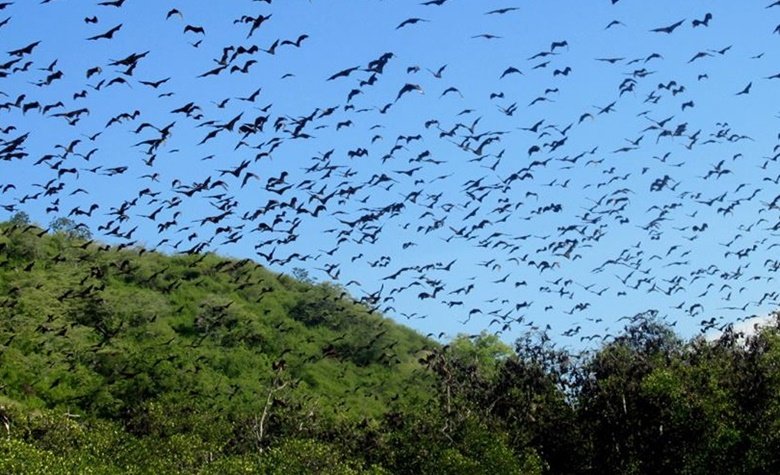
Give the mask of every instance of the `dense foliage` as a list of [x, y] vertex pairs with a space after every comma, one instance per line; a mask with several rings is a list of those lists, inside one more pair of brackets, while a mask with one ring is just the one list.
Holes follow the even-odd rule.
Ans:
[[683, 342], [651, 312], [634, 317], [621, 335], [604, 341], [601, 347], [584, 355], [557, 348], [544, 333], [527, 336], [510, 348], [493, 335], [461, 336], [444, 347], [376, 314], [370, 294], [357, 301], [335, 285], [275, 274], [251, 262], [201, 255], [166, 256], [136, 248], [119, 249], [91, 241], [87, 231], [60, 221], [51, 234], [19, 218], [0, 226], [0, 474], [119, 473], [279, 473], [409, 473], [505, 474], [519, 473], [780, 473], [780, 333], [777, 322], [748, 337], [728, 331], [716, 341], [699, 338]]

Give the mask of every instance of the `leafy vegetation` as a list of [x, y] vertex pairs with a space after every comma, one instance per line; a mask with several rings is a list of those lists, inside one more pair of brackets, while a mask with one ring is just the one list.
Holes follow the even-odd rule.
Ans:
[[301, 271], [294, 278], [273, 273], [251, 262], [226, 259], [210, 254], [167, 256], [134, 248], [118, 249], [89, 240], [89, 232], [66, 221], [59, 221], [51, 234], [19, 218], [0, 225], [0, 474], [129, 473], [276, 474], [439, 473], [468, 474], [557, 473], [780, 473], [780, 326], [777, 322], [748, 337], [728, 331], [716, 341], [680, 339], [651, 313], [636, 316], [622, 334], [591, 353], [576, 355], [554, 346], [545, 334], [529, 335], [509, 347], [493, 335], [461, 336], [444, 347], [375, 313], [370, 301], [356, 301], [335, 284], [313, 282]]

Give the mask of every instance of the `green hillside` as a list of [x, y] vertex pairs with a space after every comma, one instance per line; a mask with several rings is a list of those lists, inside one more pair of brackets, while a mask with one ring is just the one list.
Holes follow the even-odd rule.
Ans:
[[51, 410], [51, 414], [72, 414], [75, 422], [87, 417], [115, 423], [135, 436], [170, 436], [180, 432], [212, 442], [262, 447], [272, 439], [290, 435], [286, 419], [297, 421], [301, 435], [341, 422], [377, 417], [392, 407], [427, 403], [432, 381], [417, 361], [434, 343], [379, 315], [334, 285], [305, 282], [273, 273], [252, 262], [226, 259], [211, 255], [166, 256], [137, 249], [117, 249], [81, 238], [75, 229], [50, 235], [34, 225], [0, 226], [0, 377], [4, 410]]
[[0, 474], [251, 474], [374, 474], [655, 473], [777, 473], [780, 469], [780, 337], [777, 320], [750, 337], [728, 329], [718, 340], [682, 340], [652, 312], [633, 317], [621, 335], [605, 340], [597, 350], [579, 355], [557, 347], [546, 333], [530, 334], [510, 348], [493, 335], [462, 336], [442, 346], [375, 313], [369, 296], [361, 303], [333, 284], [310, 282], [302, 271], [296, 278], [275, 274], [250, 261], [225, 259], [211, 254], [167, 256], [137, 248], [120, 249], [89, 240], [87, 231], [61, 220], [51, 232], [21, 221], [0, 224]]

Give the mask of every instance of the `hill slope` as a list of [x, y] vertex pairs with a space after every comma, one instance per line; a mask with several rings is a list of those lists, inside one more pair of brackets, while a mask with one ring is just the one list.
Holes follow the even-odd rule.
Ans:
[[576, 354], [558, 346], [547, 333], [529, 334], [509, 348], [494, 335], [461, 336], [443, 347], [372, 312], [371, 296], [358, 303], [338, 287], [274, 274], [252, 262], [227, 259], [210, 254], [166, 256], [137, 249], [117, 249], [87, 240], [81, 228], [65, 226], [51, 234], [33, 225], [0, 223], [0, 474], [244, 474], [317, 474], [390, 473], [406, 474], [627, 473], [778, 473], [780, 469], [780, 315], [748, 337], [728, 328], [715, 342], [701, 337], [684, 342], [654, 311], [635, 315], [620, 335], [604, 340], [596, 351]]
[[138, 249], [118, 249], [80, 238], [73, 231], [48, 234], [36, 226], [4, 224], [0, 226], [0, 402], [26, 411], [45, 408], [119, 423], [137, 436], [190, 430], [196, 425], [207, 431], [241, 432], [234, 428], [245, 427], [244, 433], [228, 434], [238, 442], [261, 446], [285, 425], [277, 420], [287, 417], [307, 422], [301, 433], [315, 425], [379, 416], [392, 407], [428, 399], [432, 381], [417, 361], [435, 343], [373, 312], [368, 305], [353, 300], [336, 285], [307, 282], [275, 274], [250, 261], [227, 260], [210, 254], [167, 256]]

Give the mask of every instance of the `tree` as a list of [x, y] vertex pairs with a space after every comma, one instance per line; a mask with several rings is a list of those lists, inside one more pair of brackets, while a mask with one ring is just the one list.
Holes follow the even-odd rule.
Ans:
[[10, 224], [18, 226], [25, 226], [30, 224], [30, 217], [26, 212], [20, 211], [13, 215], [9, 221]]
[[293, 277], [297, 280], [304, 283], [309, 284], [313, 284], [314, 282], [309, 273], [306, 269], [299, 267], [295, 267], [292, 272]]
[[693, 424], [678, 423], [675, 414], [684, 414], [683, 407], [675, 406], [680, 380], [674, 370], [675, 363], [683, 353], [683, 344], [666, 324], [657, 319], [656, 313], [635, 315], [632, 322], [621, 334], [591, 357], [583, 366], [579, 382], [578, 407], [580, 427], [588, 427], [591, 440], [592, 455], [597, 473], [667, 473], [676, 469], [686, 451], [684, 442], [695, 439], [696, 428]]
[[50, 224], [51, 231], [55, 233], [61, 233], [70, 238], [87, 240], [91, 239], [92, 235], [90, 231], [85, 224], [76, 222], [66, 217], [61, 217], [53, 220]]

